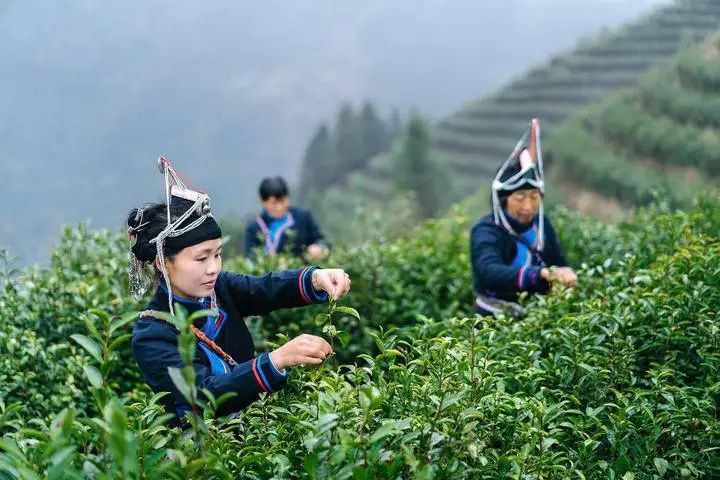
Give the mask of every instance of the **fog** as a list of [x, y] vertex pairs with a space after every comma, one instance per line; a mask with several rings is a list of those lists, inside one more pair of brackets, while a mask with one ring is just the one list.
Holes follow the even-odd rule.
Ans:
[[235, 216], [255, 208], [255, 188], [261, 176], [278, 173], [294, 180], [307, 140], [319, 123], [331, 119], [340, 102], [370, 100], [385, 114], [394, 106], [405, 112], [414, 107], [431, 118], [438, 118], [491, 91], [527, 69], [603, 30], [633, 19], [663, 2], [659, 0], [441, 0], [291, 1], [210, 1], [41, 2], [6, 0], [0, 4], [0, 245], [21, 257], [21, 263], [44, 262], [63, 225], [90, 218], [92, 227], [119, 227], [130, 207], [160, 199], [163, 189], [154, 161], [161, 153], [169, 157], [180, 170], [211, 195], [217, 213]]

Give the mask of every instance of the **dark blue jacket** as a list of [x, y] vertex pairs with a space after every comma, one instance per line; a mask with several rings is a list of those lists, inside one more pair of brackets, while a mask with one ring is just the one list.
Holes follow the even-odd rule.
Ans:
[[[277, 370], [270, 360], [268, 352], [255, 357], [253, 341], [243, 318], [250, 315], [262, 315], [277, 309], [294, 307], [327, 301], [327, 293], [315, 291], [312, 286], [312, 272], [316, 267], [308, 267], [303, 269], [272, 273], [262, 276], [252, 276], [222, 271], [214, 285], [220, 314], [217, 319], [206, 317], [195, 321], [195, 325], [239, 364], [234, 368], [202, 342], [198, 342], [194, 364], [198, 389], [207, 389], [217, 397], [227, 392], [235, 392], [235, 396], [223, 404], [218, 414], [223, 415], [240, 410], [257, 399], [260, 392], [272, 393], [282, 388], [286, 382], [286, 374]], [[132, 340], [133, 352], [146, 381], [154, 392], [171, 392], [162, 401], [167, 411], [182, 418], [189, 407], [169, 376], [168, 367], [182, 367], [181, 360], [177, 344], [179, 332], [172, 324], [152, 317], [140, 317], [134, 328]], [[167, 290], [164, 284], [159, 287], [146, 309], [169, 312]], [[173, 301], [181, 303], [190, 313], [209, 307], [209, 298], [198, 301], [176, 297]]]
[[555, 232], [546, 215], [544, 218], [544, 226], [545, 242], [542, 252], [537, 251], [532, 241], [536, 239], [538, 229], [537, 220], [529, 226], [522, 226], [508, 216], [509, 221], [519, 236], [515, 237], [504, 228], [495, 224], [491, 214], [479, 220], [472, 228], [470, 239], [471, 259], [475, 292], [508, 301], [516, 301], [519, 292], [546, 293], [549, 289], [549, 284], [539, 276], [541, 268], [552, 266], [568, 266]]
[[310, 211], [297, 207], [289, 207], [289, 221], [286, 228], [281, 233], [273, 245], [267, 234], [267, 227], [273, 220], [265, 210], [247, 225], [245, 233], [245, 253], [247, 257], [253, 257], [257, 248], [261, 248], [267, 253], [273, 254], [281, 252], [288, 252], [296, 256], [302, 256], [309, 245], [320, 244], [330, 246], [325, 240], [321, 231]]

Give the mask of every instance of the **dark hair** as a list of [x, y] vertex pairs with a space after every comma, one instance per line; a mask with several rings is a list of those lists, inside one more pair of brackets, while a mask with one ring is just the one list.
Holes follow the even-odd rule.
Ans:
[[[165, 202], [161, 203], [148, 204], [140, 208], [135, 208], [130, 211], [126, 222], [129, 236], [135, 236], [131, 250], [139, 261], [150, 262], [154, 260], [157, 252], [155, 244], [149, 242], [167, 227], [167, 207]], [[171, 221], [176, 221], [188, 208], [182, 205], [171, 205], [170, 209]], [[166, 243], [164, 247], [164, 254], [170, 261], [180, 251], [170, 246]], [[197, 214], [193, 213], [187, 221], [191, 222], [198, 218]]]
[[259, 187], [259, 194], [262, 200], [265, 201], [272, 197], [281, 198], [288, 196], [289, 192], [288, 186], [285, 180], [279, 176], [274, 177], [267, 177], [262, 180]]

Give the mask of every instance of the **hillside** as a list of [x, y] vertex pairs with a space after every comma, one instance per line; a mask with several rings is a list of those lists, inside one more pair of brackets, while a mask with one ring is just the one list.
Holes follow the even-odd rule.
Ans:
[[627, 205], [648, 203], [657, 193], [676, 206], [689, 205], [698, 190], [717, 185], [720, 166], [720, 36], [714, 35], [699, 48], [689, 48], [664, 65], [644, 75], [636, 86], [585, 109], [557, 127], [546, 144], [548, 156], [557, 171], [562, 173], [566, 181], [581, 185]]
[[[460, 110], [444, 118], [436, 124], [433, 132], [435, 156], [446, 166], [454, 181], [453, 199], [463, 198], [488, 182], [501, 161], [508, 155], [530, 118], [537, 117], [541, 119], [547, 146], [559, 124], [584, 107], [625, 88], [634, 86], [642, 75], [652, 67], [666, 62], [687, 46], [703, 41], [717, 29], [720, 22], [720, 3], [707, 0], [684, 0], [662, 8], [613, 32], [608, 32], [568, 53], [554, 57], [544, 65], [536, 67], [486, 98], [470, 102]], [[351, 174], [348, 185], [364, 196], [370, 198], [385, 198], [391, 191], [391, 167], [388, 155], [374, 158], [367, 170]], [[700, 65], [689, 65], [688, 68], [703, 69]], [[698, 58], [684, 59], [689, 64]], [[615, 175], [624, 175], [620, 170]]]

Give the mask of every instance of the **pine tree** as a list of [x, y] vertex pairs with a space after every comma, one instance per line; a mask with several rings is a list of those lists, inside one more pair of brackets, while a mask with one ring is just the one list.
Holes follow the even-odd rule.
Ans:
[[366, 101], [363, 107], [360, 117], [360, 121], [362, 132], [362, 136], [364, 151], [363, 153], [364, 159], [362, 167], [365, 167], [370, 159], [381, 153], [385, 152], [389, 149], [391, 140], [387, 127], [380, 117], [376, 113], [375, 109], [371, 102]]
[[307, 147], [301, 164], [300, 179], [297, 192], [298, 199], [304, 203], [310, 200], [310, 192], [321, 193], [331, 186], [343, 183], [349, 173], [366, 167], [370, 159], [389, 150], [393, 140], [399, 134], [391, 129], [400, 129], [400, 117], [396, 110], [393, 115], [394, 128], [387, 124], [378, 114], [371, 102], [366, 101], [358, 115], [350, 103], [342, 103], [336, 117], [336, 123], [332, 131], [325, 125], [321, 125], [315, 133]]
[[399, 189], [414, 192], [418, 201], [422, 217], [431, 217], [437, 214], [443, 206], [448, 183], [446, 175], [432, 159], [430, 151], [430, 136], [424, 121], [415, 113], [411, 118], [407, 128], [407, 132], [400, 149], [394, 160], [395, 184]]
[[334, 133], [337, 157], [337, 161], [334, 170], [335, 181], [340, 182], [350, 172], [362, 167], [364, 159], [364, 151], [362, 130], [360, 122], [352, 107], [349, 103], [344, 103], [341, 107], [338, 114], [336, 129]]
[[322, 191], [328, 187], [333, 180], [333, 171], [335, 159], [332, 139], [328, 127], [323, 123], [317, 130], [310, 142], [305, 152], [301, 169], [300, 182], [298, 190], [298, 198], [301, 202], [305, 200], [312, 191]]

